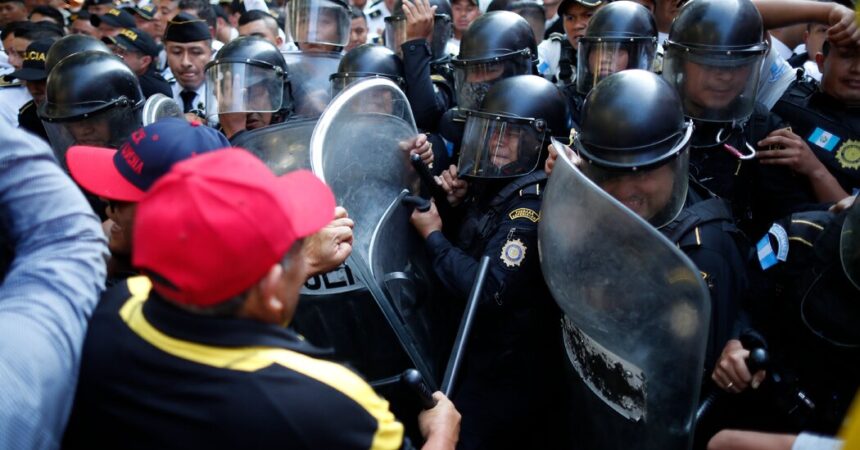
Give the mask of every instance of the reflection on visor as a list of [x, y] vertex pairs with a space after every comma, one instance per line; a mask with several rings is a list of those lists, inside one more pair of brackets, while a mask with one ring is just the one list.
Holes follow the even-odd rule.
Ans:
[[348, 10], [338, 3], [326, 0], [290, 0], [287, 6], [290, 30], [290, 34], [296, 42], [301, 43], [329, 45], [341, 47], [345, 46], [349, 41], [350, 20]]
[[283, 77], [273, 69], [242, 63], [223, 63], [210, 66], [206, 71], [206, 90], [208, 98], [206, 102], [206, 112], [208, 118], [225, 113], [275, 112], [281, 109], [283, 101], [284, 87]]
[[584, 158], [580, 166], [583, 174], [618, 201], [655, 227], [659, 228], [671, 222], [680, 212], [686, 200], [688, 184], [688, 168], [689, 151], [685, 150], [665, 163], [649, 169], [635, 171], [604, 168]]
[[528, 74], [531, 69], [531, 61], [518, 53], [515, 58], [497, 61], [472, 63], [462, 62], [454, 65], [454, 73], [457, 103], [461, 109], [478, 110], [487, 91], [498, 80], [518, 75]]
[[686, 115], [697, 120], [716, 122], [738, 122], [746, 119], [751, 115], [754, 108], [761, 66], [763, 61], [763, 53], [752, 55], [748, 52], [731, 55], [720, 53], [688, 52], [676, 46], [668, 46], [663, 65], [663, 77], [673, 85], [681, 95]]
[[651, 40], [641, 40], [637, 42], [597, 42], [590, 40], [581, 40], [577, 64], [577, 88], [578, 92], [585, 94], [600, 81], [610, 75], [626, 69], [638, 69], [649, 70], [653, 61], [656, 50], [655, 42]]
[[537, 166], [545, 133], [540, 131], [536, 121], [521, 120], [514, 122], [477, 115], [482, 113], [470, 112], [467, 120], [462, 143], [459, 165], [461, 175], [482, 178], [500, 178], [516, 176], [530, 172]]

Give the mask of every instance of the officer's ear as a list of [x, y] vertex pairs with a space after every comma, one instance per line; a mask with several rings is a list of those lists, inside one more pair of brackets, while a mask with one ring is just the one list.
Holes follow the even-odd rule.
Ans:
[[141, 59], [143, 61], [143, 65], [147, 67], [152, 63], [153, 59], [153, 57], [148, 55], [143, 55]]
[[816, 62], [819, 72], [823, 74], [824, 72], [824, 64], [825, 58], [826, 58], [824, 54], [820, 52], [817, 52], [814, 57], [814, 61]]

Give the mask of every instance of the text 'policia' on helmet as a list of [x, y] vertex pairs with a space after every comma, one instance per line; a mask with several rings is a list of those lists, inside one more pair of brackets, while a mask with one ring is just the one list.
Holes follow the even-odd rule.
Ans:
[[301, 49], [301, 44], [311, 44], [328, 45], [338, 47], [345, 47], [349, 40], [351, 19], [349, 13], [349, 8], [346, 2], [342, 0], [288, 0], [285, 7], [287, 12], [286, 35], [291, 36]]
[[460, 53], [450, 61], [454, 69], [455, 87], [458, 106], [462, 109], [477, 110], [484, 96], [492, 85], [499, 80], [517, 75], [532, 74], [537, 52], [537, 48], [532, 28], [526, 20], [517, 14], [507, 11], [495, 11], [484, 14], [475, 20], [465, 32], [461, 41]]
[[115, 147], [119, 142], [141, 126], [141, 111], [144, 101], [137, 77], [116, 55], [97, 51], [86, 51], [73, 54], [63, 59], [56, 65], [48, 76], [45, 102], [38, 108], [38, 114], [44, 125], [52, 147], [60, 163], [65, 165], [65, 153], [70, 145], [87, 145], [107, 147]]
[[748, 118], [753, 111], [761, 66], [767, 49], [767, 43], [763, 38], [763, 28], [761, 16], [750, 0], [697, 0], [685, 4], [672, 24], [665, 48], [663, 75], [679, 92], [687, 115], [697, 120], [717, 122], [740, 122]]
[[465, 110], [466, 120], [458, 165], [460, 176], [476, 178], [503, 178], [520, 176], [534, 171], [543, 159], [542, 152], [552, 136], [568, 136], [572, 118], [565, 97], [555, 85], [541, 77], [530, 75], [522, 75], [504, 79], [493, 85], [484, 98], [479, 110]]
[[[436, 6], [434, 17], [434, 27], [431, 35], [428, 40], [435, 61], [447, 57], [446, 47], [449, 40], [453, 35], [452, 12], [451, 6], [448, 0], [430, 0], [431, 7]], [[392, 14], [384, 19], [385, 23], [384, 40], [386, 46], [400, 56], [402, 56], [401, 45], [407, 40], [406, 29], [406, 19], [402, 7], [402, 0], [397, 0]]]
[[338, 67], [338, 71], [330, 76], [331, 86], [331, 97], [335, 96], [351, 83], [357, 80], [376, 77], [388, 78], [397, 84], [402, 91], [406, 89], [404, 69], [401, 59], [392, 51], [388, 48], [373, 44], [363, 44], [348, 52], [341, 60]]
[[[674, 220], [683, 207], [687, 195], [688, 150], [693, 128], [692, 122], [685, 119], [680, 99], [674, 88], [658, 75], [647, 71], [635, 69], [618, 72], [609, 76], [595, 86], [588, 95], [583, 106], [581, 132], [574, 137], [574, 147], [583, 161], [580, 167], [586, 176], [607, 191], [609, 185], [640, 182], [646, 177], [662, 177], [648, 182], [672, 183], [670, 189], [663, 189], [663, 195], [653, 198], [619, 199], [650, 223], [658, 228]], [[656, 205], [660, 207], [646, 213], [647, 207]]]
[[214, 60], [208, 63], [205, 68], [206, 76], [206, 117], [212, 117], [224, 113], [277, 112], [290, 105], [286, 62], [275, 45], [261, 38], [253, 36], [235, 38], [219, 50]]
[[585, 34], [579, 41], [577, 68], [577, 91], [585, 94], [602, 79], [613, 73], [628, 69], [640, 69], [649, 70], [652, 66], [656, 52], [657, 38], [657, 29], [654, 17], [643, 5], [630, 1], [623, 0], [610, 3], [596, 11], [589, 21]]

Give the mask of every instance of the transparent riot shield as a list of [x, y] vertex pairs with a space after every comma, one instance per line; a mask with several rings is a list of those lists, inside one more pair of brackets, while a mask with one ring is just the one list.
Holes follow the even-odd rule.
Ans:
[[143, 126], [151, 124], [161, 119], [170, 117], [183, 118], [182, 108], [177, 104], [175, 100], [157, 92], [149, 97], [144, 104], [142, 112], [142, 119]]
[[277, 175], [301, 168], [310, 170], [310, 141], [313, 130], [317, 122], [317, 118], [295, 118], [282, 123], [245, 132], [236, 137], [233, 145], [250, 151], [266, 163], [269, 168]]
[[586, 443], [583, 448], [618, 449], [688, 449], [692, 442], [692, 422], [701, 384], [710, 313], [710, 300], [701, 276], [686, 256], [652, 227], [585, 177], [562, 152], [547, 185], [543, 202], [539, 232], [539, 248], [544, 276], [554, 298], [565, 314], [562, 326], [565, 346], [572, 371], [570, 396], [578, 396], [575, 407], [587, 411], [580, 418], [578, 442]]
[[337, 72], [341, 57], [340, 53], [322, 52], [284, 52], [283, 55], [287, 65], [295, 114], [301, 116], [319, 116], [325, 109], [331, 99], [330, 90], [330, 75]]
[[320, 119], [311, 140], [311, 162], [313, 171], [330, 186], [339, 204], [345, 207], [355, 222], [353, 251], [347, 264], [362, 283], [366, 286], [412, 363], [424, 376], [434, 390], [441, 381], [441, 363], [447, 355], [455, 330], [444, 318], [441, 299], [430, 298], [440, 292], [424, 250], [422, 241], [409, 222], [410, 209], [401, 204], [402, 197], [418, 190], [419, 178], [409, 162], [408, 145], [418, 134], [406, 97], [394, 83], [386, 79], [377, 78], [356, 82], [335, 97]]

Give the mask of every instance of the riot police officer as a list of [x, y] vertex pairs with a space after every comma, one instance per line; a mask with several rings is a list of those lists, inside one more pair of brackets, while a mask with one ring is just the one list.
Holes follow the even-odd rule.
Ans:
[[208, 63], [205, 68], [206, 90], [208, 97], [205, 102], [207, 119], [217, 116], [221, 127], [227, 137], [231, 139], [243, 130], [251, 130], [284, 121], [290, 115], [292, 104], [286, 63], [280, 52], [274, 44], [262, 38], [254, 36], [243, 36], [233, 40], [222, 48], [217, 54], [214, 60]]
[[88, 51], [96, 51], [106, 53], [111, 53], [110, 49], [100, 40], [87, 35], [73, 34], [59, 39], [51, 46], [46, 54], [45, 61], [45, 69], [49, 74], [58, 63], [65, 58], [73, 54]]
[[[65, 154], [69, 146], [76, 144], [109, 147], [116, 147], [119, 142], [142, 124], [141, 113], [144, 100], [136, 75], [116, 56], [99, 51], [83, 51], [62, 59], [50, 71], [46, 88], [46, 100], [39, 106], [38, 113], [45, 126], [51, 145], [59, 162], [65, 167]], [[49, 50], [48, 59], [52, 56]]]
[[406, 91], [403, 63], [397, 55], [389, 49], [375, 44], [363, 44], [348, 52], [341, 60], [337, 72], [330, 76], [332, 98], [352, 82], [362, 79], [380, 77], [389, 79], [397, 84], [402, 90]]
[[[719, 388], [735, 394], [729, 416], [744, 420], [730, 425], [792, 433], [806, 430], [833, 436], [838, 430], [860, 385], [860, 334], [856, 325], [860, 315], [856, 300], [860, 293], [860, 203], [851, 197], [844, 199], [849, 208], [840, 212], [821, 210], [798, 212], [774, 222], [769, 230], [756, 244], [758, 260], [753, 264], [763, 271], [766, 283], [749, 308], [751, 321], [741, 340], [729, 341], [712, 376]], [[771, 362], [765, 371], [750, 373], [745, 363], [751, 349], [760, 346], [767, 347]]]
[[582, 159], [582, 172], [607, 192], [647, 221], [681, 249], [696, 265], [709, 289], [712, 309], [709, 343], [704, 362], [709, 371], [726, 341], [731, 339], [740, 299], [747, 287], [745, 256], [749, 246], [735, 225], [728, 202], [714, 195], [694, 180], [688, 180], [689, 145], [693, 134], [693, 122], [685, 119], [679, 97], [670, 84], [653, 73], [641, 70], [630, 70], [611, 75], [597, 85], [587, 97], [582, 114], [582, 132], [575, 135], [574, 146]]
[[694, 120], [696, 128], [691, 141], [690, 170], [694, 177], [716, 194], [731, 201], [742, 230], [756, 236], [772, 221], [813, 200], [800, 180], [785, 167], [760, 165], [754, 159], [757, 144], [772, 131], [782, 127], [779, 118], [771, 115], [756, 100], [759, 70], [767, 48], [763, 35], [762, 18], [750, 0], [701, 0], [686, 4], [672, 24], [669, 36], [664, 45], [663, 77], [678, 90], [687, 116]]
[[640, 69], [649, 70], [652, 66], [656, 50], [657, 32], [656, 24], [652, 15], [644, 6], [628, 1], [616, 1], [598, 9], [590, 19], [584, 35], [579, 41], [579, 48], [576, 65], [577, 71], [574, 91], [570, 85], [563, 90], [571, 102], [574, 121], [578, 123], [580, 110], [585, 97], [588, 93], [599, 81], [616, 72], [627, 69]]
[[449, 154], [456, 160], [463, 133], [463, 127], [465, 116], [462, 111], [479, 109], [484, 96], [493, 85], [501, 80], [515, 76], [534, 73], [534, 67], [536, 59], [536, 44], [532, 29], [526, 20], [513, 12], [505, 11], [494, 11], [481, 16], [473, 22], [464, 35], [460, 47], [460, 53], [451, 62], [454, 74], [456, 102], [458, 106], [447, 111], [441, 120], [439, 132], [446, 142]]
[[[542, 151], [552, 136], [567, 136], [569, 129], [569, 112], [563, 95], [551, 82], [537, 76], [526, 75], [502, 79], [489, 88], [478, 109], [465, 110], [466, 124], [458, 167], [453, 166], [441, 177], [450, 203], [457, 205], [451, 215], [441, 218], [434, 205], [427, 213], [414, 212], [411, 219], [420, 235], [424, 237], [438, 277], [455, 298], [466, 299], [478, 270], [478, 259], [485, 255], [490, 257], [490, 266], [479, 302], [461, 377], [463, 383], [454, 394], [458, 407], [463, 413], [461, 448], [545, 448], [553, 427], [546, 425], [556, 415], [547, 403], [556, 386], [558, 355], [548, 355], [554, 349], [552, 330], [559, 317], [541, 277], [537, 252], [537, 226], [540, 219], [541, 193], [546, 180], [544, 172], [535, 170], [546, 156]], [[442, 220], [456, 224], [456, 236], [442, 234]]]
[[822, 174], [827, 171], [833, 175], [833, 183], [829, 186], [823, 183], [816, 183], [816, 191], [823, 188], [832, 192], [830, 200], [843, 198], [860, 187], [860, 117], [857, 113], [857, 103], [860, 98], [860, 92], [850, 80], [852, 68], [860, 59], [860, 48], [856, 45], [834, 45], [825, 41], [821, 52], [815, 56], [823, 69], [820, 84], [811, 78], [797, 79], [772, 109], [791, 126], [792, 133], [774, 139], [789, 139], [802, 141], [803, 145], [794, 155], [783, 151], [758, 152], [758, 156], [779, 164], [788, 164], [795, 172], [808, 173], [817, 171]]

